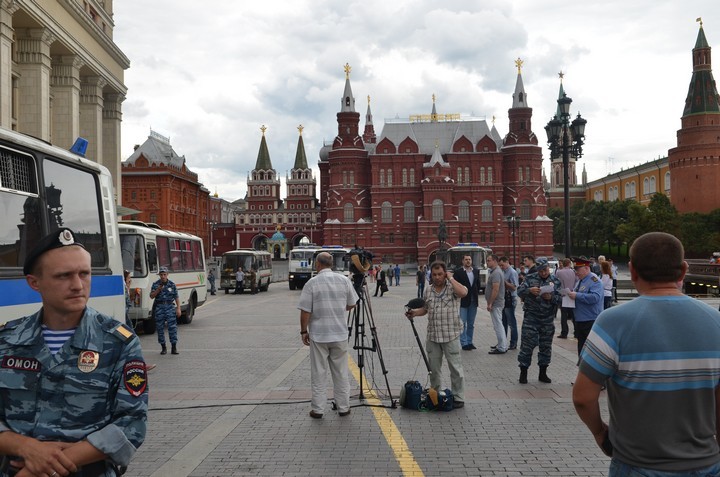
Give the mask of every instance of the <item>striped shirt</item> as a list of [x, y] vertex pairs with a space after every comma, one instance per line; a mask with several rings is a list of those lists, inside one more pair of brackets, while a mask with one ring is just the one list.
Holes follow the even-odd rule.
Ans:
[[52, 355], [57, 353], [61, 349], [65, 342], [69, 340], [74, 334], [77, 328], [73, 328], [68, 330], [60, 330], [58, 331], [49, 329], [45, 324], [41, 325], [43, 338]]
[[608, 380], [608, 395], [610, 439], [614, 447], [614, 457], [629, 465], [663, 471], [682, 471], [710, 466], [720, 461], [720, 450], [716, 441], [715, 390], [720, 383], [720, 312], [688, 296], [641, 296], [631, 302], [605, 310], [595, 322], [581, 355], [580, 371], [598, 385]]
[[358, 300], [358, 296], [350, 279], [338, 273], [333, 272], [329, 267], [322, 270], [314, 277], [309, 280], [303, 288], [298, 306], [300, 310], [311, 313], [308, 328], [309, 337], [315, 342], [324, 343], [348, 340], [347, 315], [346, 307], [355, 305]]
[[462, 331], [463, 327], [459, 317], [459, 311], [460, 299], [454, 293], [452, 285], [446, 280], [445, 287], [439, 292], [435, 291], [435, 287], [432, 284], [424, 290], [424, 298], [426, 302], [426, 306], [428, 319], [427, 330], [427, 339], [433, 342], [440, 343], [445, 343], [453, 340], [459, 337]]

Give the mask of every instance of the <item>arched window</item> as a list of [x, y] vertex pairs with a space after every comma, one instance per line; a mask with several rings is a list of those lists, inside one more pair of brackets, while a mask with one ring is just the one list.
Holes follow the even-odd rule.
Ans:
[[385, 185], [385, 174], [383, 169], [380, 169], [379, 172], [379, 183], [380, 187], [384, 187]]
[[435, 199], [432, 203], [432, 220], [437, 222], [444, 219], [444, 205], [442, 199]]
[[354, 222], [354, 208], [352, 204], [350, 203], [346, 203], [343, 208], [344, 212], [344, 222]]
[[525, 180], [528, 182], [530, 182], [532, 179], [531, 180], [530, 167], [528, 166], [526, 166], [525, 171]]
[[594, 192], [594, 200], [597, 201], [602, 201], [603, 199], [603, 192], [600, 190]]
[[462, 184], [462, 169], [463, 168], [459, 167], [457, 169], [457, 184], [460, 185]]
[[348, 183], [348, 179], [347, 175], [348, 173], [347, 171], [343, 171], [342, 174], [343, 180], [342, 178], [342, 183], [343, 187], [347, 187]]
[[635, 181], [632, 181], [631, 184], [631, 198], [635, 198], [636, 196], [636, 185]]
[[650, 193], [649, 180], [646, 176], [643, 181], [643, 194], [648, 194]]
[[469, 205], [468, 201], [463, 200], [459, 202], [458, 207], [458, 220], [461, 222], [468, 222], [469, 220]]
[[492, 203], [490, 200], [486, 200], [482, 202], [481, 207], [481, 221], [484, 222], [492, 222]]
[[382, 203], [381, 210], [381, 219], [382, 223], [391, 223], [392, 221], [392, 206], [390, 202], [386, 201]]
[[480, 183], [481, 185], [485, 185], [485, 169], [486, 168], [482, 167], [480, 169]]
[[650, 179], [650, 186], [649, 184], [650, 193], [654, 193], [657, 191], [656, 188], [656, 179], [653, 175]]
[[404, 223], [414, 223], [416, 220], [415, 210], [415, 206], [413, 202], [407, 201], [404, 205]]
[[465, 167], [465, 184], [468, 185], [471, 183], [470, 171], [469, 167]]
[[493, 183], [493, 171], [492, 167], [488, 167], [487, 180], [488, 185], [492, 185]]
[[349, 187], [353, 187], [355, 186], [354, 179], [354, 171], [350, 171], [349, 174]]
[[530, 220], [531, 216], [531, 208], [529, 200], [526, 199], [520, 202], [520, 215], [521, 219], [526, 220]]
[[664, 190], [667, 192], [669, 192], [671, 187], [670, 172], [668, 170], [665, 174], [664, 181]]
[[387, 174], [387, 185], [388, 187], [392, 187], [392, 170], [390, 169], [388, 169]]
[[405, 187], [406, 187], [408, 182], [407, 179], [407, 170], [408, 169], [404, 168], [402, 170], [402, 186]]
[[626, 183], [625, 186], [625, 199], [627, 199], [631, 198], [631, 192], [630, 183]]
[[523, 181], [523, 171], [522, 167], [519, 167], [518, 170], [518, 181], [522, 183]]
[[414, 168], [410, 168], [409, 172], [410, 178], [410, 186], [414, 186], [415, 185], [415, 181]]

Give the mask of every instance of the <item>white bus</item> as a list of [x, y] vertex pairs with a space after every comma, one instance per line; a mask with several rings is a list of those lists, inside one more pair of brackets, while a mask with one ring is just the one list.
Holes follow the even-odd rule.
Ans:
[[91, 254], [92, 280], [89, 306], [122, 322], [126, 319], [123, 278], [112, 177], [106, 168], [77, 154], [0, 127], [0, 322], [5, 322], [34, 313], [41, 308], [41, 296], [27, 285], [22, 269], [26, 256], [43, 236], [61, 227], [67, 227], [74, 231], [77, 239]]
[[477, 243], [458, 243], [457, 245], [448, 249], [446, 262], [449, 270], [454, 271], [463, 266], [462, 262], [464, 255], [470, 255], [474, 266], [479, 269], [480, 283], [480, 289], [484, 292], [487, 281], [488, 270], [487, 263], [487, 256], [492, 254], [492, 250], [478, 245]]
[[181, 304], [182, 314], [178, 323], [188, 324], [192, 321], [197, 308], [205, 303], [207, 298], [206, 271], [203, 244], [200, 238], [190, 234], [165, 230], [154, 224], [148, 224], [138, 221], [120, 221], [119, 228], [123, 267], [130, 272], [132, 279], [130, 294], [131, 302], [129, 317], [136, 328], [141, 326], [146, 334], [155, 332], [155, 322], [152, 316], [153, 300], [149, 296], [153, 283], [159, 279], [158, 273], [160, 267], [167, 267], [169, 274], [169, 279], [176, 284]]
[[[324, 245], [314, 252], [313, 261], [314, 263], [314, 258], [321, 252], [326, 252], [331, 254], [333, 258], [333, 263], [332, 270], [337, 273], [341, 273], [346, 276], [350, 276], [350, 262], [348, 253], [350, 252], [351, 248], [344, 247], [339, 245]], [[317, 271], [313, 269], [312, 274], [313, 276], [317, 274]]]
[[289, 289], [294, 290], [297, 288], [302, 288], [307, 281], [311, 278], [314, 267], [314, 257], [315, 252], [320, 250], [320, 247], [315, 245], [301, 245], [295, 247], [290, 251], [288, 265], [288, 279]]
[[242, 269], [245, 274], [244, 282], [240, 288], [241, 290], [250, 289], [252, 285], [251, 278], [247, 272], [252, 269], [256, 271], [256, 288], [262, 291], [267, 291], [272, 280], [272, 258], [270, 252], [251, 249], [240, 249], [232, 251], [225, 252], [222, 257], [220, 283], [220, 289], [223, 289], [227, 295], [230, 290], [236, 290], [236, 274], [238, 267], [242, 267]]

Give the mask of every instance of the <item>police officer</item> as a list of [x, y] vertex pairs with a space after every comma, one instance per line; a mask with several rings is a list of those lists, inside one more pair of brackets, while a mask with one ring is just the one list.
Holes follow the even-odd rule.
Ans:
[[519, 383], [527, 384], [527, 371], [531, 363], [534, 347], [538, 347], [539, 382], [552, 383], [551, 379], [547, 375], [547, 369], [551, 361], [552, 341], [555, 331], [554, 320], [557, 308], [561, 300], [560, 289], [560, 282], [555, 276], [550, 274], [548, 260], [544, 257], [538, 257], [535, 262], [534, 267], [536, 271], [528, 274], [517, 290], [517, 294], [523, 301], [524, 318], [521, 333], [521, 347], [518, 357], [520, 372]]
[[173, 282], [168, 279], [168, 269], [165, 267], [160, 267], [159, 274], [160, 279], [153, 283], [151, 289], [150, 298], [155, 299], [154, 308], [154, 315], [158, 337], [158, 341], [162, 348], [160, 353], [163, 355], [167, 354], [164, 329], [166, 322], [168, 327], [168, 332], [171, 345], [171, 353], [175, 355], [179, 354], [177, 347], [177, 319], [181, 314], [180, 300], [176, 286]]
[[43, 307], [35, 314], [0, 324], [0, 358], [3, 390], [0, 402], [0, 475], [64, 476], [74, 472], [84, 476], [116, 476], [116, 467], [127, 466], [145, 437], [147, 412], [147, 374], [138, 337], [126, 325], [87, 306], [91, 281], [91, 257], [69, 229], [62, 228], [41, 239], [25, 260], [23, 271], [29, 286], [40, 294]]
[[575, 290], [570, 292], [568, 296], [575, 300], [574, 321], [575, 336], [578, 342], [578, 356], [579, 356], [596, 318], [603, 311], [604, 289], [601, 281], [596, 274], [591, 271], [592, 262], [579, 258], [574, 261], [575, 272], [578, 279]]

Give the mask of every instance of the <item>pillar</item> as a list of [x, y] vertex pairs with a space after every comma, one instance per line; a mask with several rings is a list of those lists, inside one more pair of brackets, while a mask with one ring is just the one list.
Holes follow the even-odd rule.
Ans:
[[121, 182], [121, 135], [122, 103], [125, 99], [125, 95], [118, 93], [105, 94], [103, 101], [104, 105], [103, 112], [103, 158], [104, 164], [110, 171], [113, 177], [116, 203], [120, 203], [122, 199]]
[[17, 63], [20, 76], [18, 80], [19, 96], [17, 129], [23, 133], [51, 142], [50, 91], [51, 64], [50, 45], [55, 41], [55, 37], [47, 28], [17, 29]]
[[[88, 148], [86, 153], [86, 157], [98, 163], [106, 166], [103, 154], [103, 107], [104, 103], [103, 92], [103, 87], [108, 83], [104, 79], [98, 76], [85, 76], [81, 77], [80, 100], [80, 136], [88, 140]], [[113, 170], [114, 166], [108, 167]]]
[[79, 135], [80, 127], [80, 68], [85, 64], [78, 55], [64, 55], [52, 57], [52, 66], [51, 89], [53, 97], [52, 118], [52, 134], [53, 144], [68, 150]]
[[12, 24], [12, 15], [19, 8], [18, 4], [10, 0], [1, 0], [0, 3], [0, 126], [8, 129], [12, 129], [13, 115], [13, 91], [12, 68], [13, 60], [12, 55], [14, 30]]

